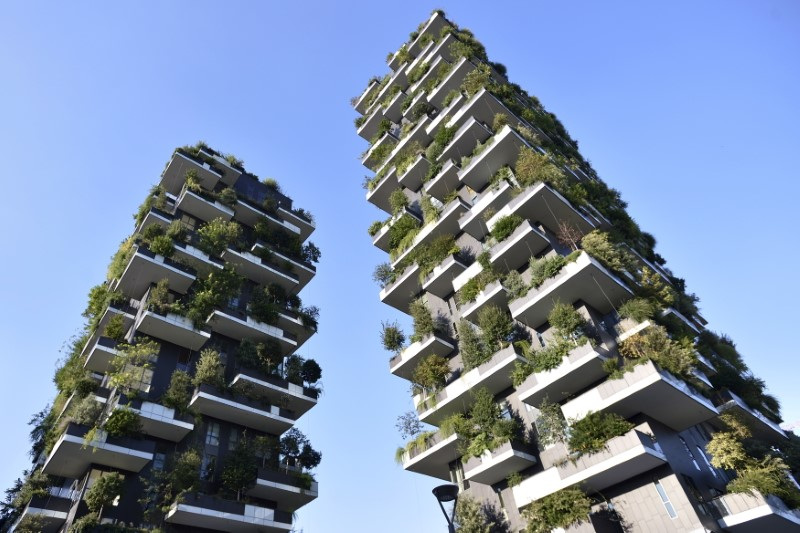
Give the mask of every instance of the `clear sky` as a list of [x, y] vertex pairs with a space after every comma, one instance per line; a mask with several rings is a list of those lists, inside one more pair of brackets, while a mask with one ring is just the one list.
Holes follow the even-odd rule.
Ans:
[[455, 22], [474, 31], [493, 60], [506, 64], [511, 77], [558, 115], [601, 176], [624, 195], [637, 222], [659, 240], [657, 250], [698, 295], [710, 329], [731, 334], [752, 369], [782, 402], [786, 422], [800, 421], [800, 397], [796, 310], [798, 300], [798, 143], [800, 67], [800, 4], [794, 0], [630, 2], [549, 2], [533, 1], [361, 2], [135, 2], [5, 2], [0, 23], [0, 174], [5, 194], [0, 216], [0, 337], [4, 343], [0, 360], [0, 484], [4, 489], [27, 465], [27, 419], [53, 397], [52, 375], [61, 345], [80, 329], [88, 289], [104, 279], [107, 261], [133, 226], [131, 216], [161, 172], [174, 147], [200, 140], [243, 159], [251, 172], [276, 178], [297, 204], [315, 213], [319, 228], [311, 238], [324, 251], [317, 277], [302, 294], [305, 302], [321, 306], [320, 332], [301, 351], [322, 363], [325, 392], [318, 406], [298, 423], [322, 452], [319, 500], [300, 510], [298, 524], [306, 533], [444, 531], [444, 520], [430, 492], [436, 481], [403, 470], [392, 461], [399, 440], [394, 417], [412, 407], [407, 383], [388, 374], [388, 356], [378, 343], [379, 322], [399, 314], [381, 303], [370, 273], [386, 256], [372, 247], [365, 228], [384, 214], [366, 202], [361, 184], [366, 171], [356, 159], [366, 145], [354, 132], [349, 98], [362, 92], [370, 75], [386, 73], [385, 57], [437, 6]]

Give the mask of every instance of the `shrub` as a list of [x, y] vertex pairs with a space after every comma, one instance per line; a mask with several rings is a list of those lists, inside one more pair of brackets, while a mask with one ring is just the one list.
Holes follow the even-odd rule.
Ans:
[[637, 295], [641, 297], [653, 300], [657, 302], [663, 307], [670, 307], [675, 301], [676, 296], [675, 291], [664, 282], [659, 274], [647, 267], [643, 267], [638, 280]]
[[390, 194], [389, 201], [391, 209], [393, 215], [397, 215], [407, 208], [409, 204], [408, 198], [401, 188], [396, 189]]
[[[489, 67], [484, 64], [480, 64], [477, 68], [468, 73], [465, 77], [460, 89], [470, 97], [475, 94], [485, 87], [489, 87], [491, 74]], [[451, 46], [451, 50], [455, 56], [465, 55], [466, 50], [460, 49], [453, 52], [453, 47], [460, 48], [463, 43], [456, 41]]]
[[254, 448], [244, 436], [234, 449], [228, 452], [225, 457], [223, 466], [220, 477], [223, 490], [230, 494], [235, 495], [236, 501], [240, 500], [243, 493], [255, 484], [258, 476], [258, 464]]
[[271, 286], [259, 286], [253, 290], [250, 301], [248, 305], [248, 312], [254, 319], [260, 322], [273, 325], [277, 322], [280, 306]]
[[459, 451], [462, 453], [462, 462], [472, 457], [478, 457], [485, 451], [494, 449], [515, 437], [519, 431], [519, 425], [516, 420], [503, 418], [499, 404], [494, 401], [494, 396], [484, 387], [472, 390], [473, 404], [467, 416], [458, 415], [452, 421], [455, 430], [462, 438], [463, 443]]
[[449, 91], [447, 95], [445, 97], [443, 101], [443, 108], [445, 108], [451, 104], [457, 97], [461, 95], [461, 94], [460, 90], [454, 89], [450, 91]]
[[571, 339], [582, 333], [586, 327], [586, 322], [577, 310], [571, 305], [556, 301], [548, 316], [548, 321], [550, 325], [556, 329], [559, 336], [564, 339]]
[[492, 354], [491, 350], [486, 349], [480, 337], [473, 327], [467, 320], [461, 319], [458, 325], [459, 339], [458, 344], [461, 357], [465, 372], [480, 365], [489, 360]]
[[235, 222], [231, 221], [227, 221], [222, 218], [216, 218], [201, 226], [197, 232], [199, 239], [198, 247], [207, 254], [215, 256], [221, 255], [227, 248], [237, 242], [241, 236], [241, 227]]
[[509, 301], [515, 300], [523, 296], [527, 293], [528, 287], [520, 273], [514, 270], [512, 270], [507, 274], [503, 280], [503, 285], [508, 295]]
[[85, 495], [85, 500], [88, 507], [92, 512], [98, 512], [104, 507], [111, 505], [116, 498], [121, 495], [124, 481], [124, 477], [119, 473], [115, 472], [104, 473], [99, 479], [98, 478]]
[[175, 370], [171, 376], [169, 385], [161, 399], [161, 402], [164, 406], [172, 408], [179, 412], [185, 412], [191, 399], [191, 393], [190, 389], [192, 385], [192, 380], [188, 373], [182, 370]]
[[521, 187], [524, 188], [539, 182], [546, 182], [551, 184], [560, 191], [566, 189], [566, 178], [563, 172], [554, 164], [550, 160], [547, 155], [540, 153], [532, 148], [522, 147], [519, 155], [514, 167], [516, 178]]
[[591, 510], [591, 500], [578, 488], [573, 486], [553, 493], [533, 502], [523, 513], [523, 517], [528, 523], [525, 533], [548, 533], [557, 528], [567, 528], [588, 521], [588, 516]]
[[492, 352], [503, 347], [507, 342], [513, 328], [513, 323], [510, 317], [505, 311], [494, 305], [488, 305], [479, 310], [477, 316], [477, 321], [481, 331], [482, 340], [487, 349]]
[[492, 130], [496, 133], [506, 125], [508, 124], [509, 118], [507, 114], [503, 113], [495, 113], [492, 125]]
[[205, 323], [211, 313], [217, 308], [223, 308], [232, 298], [238, 294], [244, 278], [234, 271], [231, 266], [226, 264], [224, 269], [215, 269], [205, 278], [195, 282], [196, 287], [188, 308], [187, 315], [197, 326]]
[[397, 250], [404, 249], [402, 245], [410, 243], [409, 239], [413, 239], [419, 231], [420, 222], [417, 219], [407, 214], [403, 214], [390, 226], [389, 231], [388, 245], [391, 250]]
[[411, 380], [413, 384], [424, 391], [433, 392], [437, 391], [444, 387], [447, 377], [450, 373], [450, 367], [447, 359], [437, 355], [430, 355], [422, 359], [414, 371]]
[[413, 322], [413, 333], [410, 338], [411, 342], [416, 342], [437, 331], [437, 325], [432, 316], [424, 300], [420, 298], [410, 303], [410, 312]]
[[591, 412], [571, 425], [568, 442], [568, 448], [579, 456], [596, 453], [604, 449], [607, 442], [612, 438], [623, 435], [633, 429], [634, 425], [615, 413]]
[[427, 115], [435, 111], [435, 107], [427, 102], [419, 102], [413, 106], [410, 115], [411, 115], [411, 119], [414, 123], [422, 117], [422, 116]]
[[196, 388], [203, 384], [208, 384], [217, 387], [222, 387], [224, 383], [223, 369], [219, 353], [211, 348], [207, 348], [200, 353], [200, 357], [196, 365], [195, 374], [192, 381]]
[[428, 71], [431, 67], [430, 63], [426, 62], [419, 62], [408, 74], [408, 80], [409, 84], [413, 84], [420, 80]]
[[634, 298], [627, 301], [621, 305], [618, 311], [621, 317], [631, 319], [637, 322], [643, 322], [654, 317], [657, 310], [657, 306], [653, 301], [643, 298]]
[[598, 230], [594, 230], [583, 237], [581, 241], [582, 248], [593, 257], [602, 263], [606, 267], [615, 272], [630, 271], [635, 269], [635, 261], [632, 255], [615, 243], [612, 243], [608, 233]]
[[125, 333], [123, 315], [115, 314], [107, 323], [103, 335], [119, 342], [124, 339]]
[[383, 221], [377, 220], [379, 221], [375, 221], [368, 227], [368, 231], [367, 229], [369, 235], [374, 237], [380, 230], [384, 225], [386, 223]]
[[436, 162], [446, 146], [448, 145], [455, 135], [457, 128], [454, 127], [450, 128], [443, 126], [435, 133], [432, 143], [426, 148], [426, 157], [432, 164]]
[[129, 408], [123, 407], [113, 411], [105, 423], [104, 428], [109, 435], [119, 437], [132, 436], [141, 432], [142, 428], [141, 420], [136, 412]]
[[280, 453], [289, 466], [297, 466], [309, 470], [318, 466], [321, 461], [321, 453], [314, 450], [306, 436], [298, 428], [294, 427], [285, 432], [280, 440], [279, 447]]
[[403, 349], [405, 342], [405, 335], [399, 327], [398, 322], [382, 322], [381, 327], [381, 339], [383, 346], [387, 351], [394, 352], [398, 352]]
[[423, 195], [420, 200], [420, 207], [422, 211], [423, 215], [423, 220], [425, 224], [428, 224], [437, 220], [438, 220], [440, 213], [439, 209], [432, 203], [431, 197], [427, 195]]
[[133, 254], [133, 247], [134, 241], [132, 236], [120, 243], [119, 248], [112, 258], [107, 273], [107, 279], [110, 280], [115, 279], [120, 277], [124, 271]]
[[523, 221], [522, 217], [515, 215], [502, 216], [497, 220], [491, 231], [491, 235], [497, 242], [501, 242], [508, 238]]
[[377, 283], [383, 288], [394, 282], [397, 276], [396, 272], [389, 263], [382, 263], [377, 265], [376, 265], [372, 278]]
[[76, 407], [72, 415], [72, 419], [79, 424], [89, 426], [94, 426], [103, 410], [103, 404], [97, 401], [93, 395], [86, 395]]
[[457, 302], [461, 305], [474, 301], [480, 292], [484, 290], [487, 286], [498, 279], [498, 274], [493, 269], [484, 267], [482, 271], [464, 284], [457, 292]]
[[456, 526], [455, 531], [463, 533], [491, 533], [496, 525], [487, 516], [479, 502], [467, 494], [459, 494], [456, 504], [454, 522]]
[[531, 272], [531, 287], [537, 288], [546, 280], [558, 274], [565, 265], [578, 255], [569, 254], [570, 256], [565, 257], [558, 255], [548, 257], [536, 258], [531, 258], [529, 265]]
[[630, 359], [634, 366], [652, 360], [665, 370], [679, 377], [691, 377], [691, 370], [697, 363], [696, 356], [690, 340], [677, 341], [670, 339], [665, 329], [660, 326], [651, 326], [644, 331], [626, 338], [619, 346], [619, 352], [626, 358]]

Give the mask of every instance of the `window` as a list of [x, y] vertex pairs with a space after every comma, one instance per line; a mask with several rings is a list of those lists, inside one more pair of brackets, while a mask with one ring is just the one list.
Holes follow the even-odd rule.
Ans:
[[178, 352], [176, 368], [177, 370], [188, 371], [191, 358], [191, 351], [182, 347]]
[[166, 455], [162, 453], [155, 453], [153, 461], [153, 470], [157, 470], [160, 471], [164, 469], [166, 459]]
[[664, 488], [661, 483], [659, 479], [654, 480], [655, 487], [667, 512], [671, 519], [677, 518], [677, 514], [668, 497], [666, 493]]
[[216, 456], [211, 454], [204, 454], [201, 466], [200, 477], [204, 480], [210, 480], [213, 478], [214, 472], [216, 465]]
[[679, 437], [680, 440], [687, 454], [691, 460], [694, 466], [698, 471], [701, 470], [691, 450], [686, 442], [683, 437]]
[[718, 474], [716, 470], [710, 462], [704, 450], [700, 446], [696, 446], [698, 454], [711, 472], [714, 477], [718, 477]]
[[214, 422], [210, 422], [207, 427], [206, 440], [207, 445], [215, 446], [219, 446], [219, 441], [220, 427], [218, 423]]
[[195, 231], [197, 228], [197, 220], [189, 214], [183, 213], [180, 219], [181, 222], [184, 227], [191, 231]]
[[232, 428], [229, 435], [228, 450], [234, 450], [238, 446], [239, 440], [239, 432], [236, 428]]

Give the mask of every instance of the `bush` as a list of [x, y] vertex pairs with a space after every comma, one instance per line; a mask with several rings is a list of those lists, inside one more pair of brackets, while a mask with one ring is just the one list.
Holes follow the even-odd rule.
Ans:
[[516, 178], [521, 187], [525, 188], [539, 182], [546, 182], [552, 184], [557, 190], [561, 191], [566, 189], [566, 178], [563, 172], [554, 164], [550, 160], [548, 156], [528, 147], [522, 147], [519, 155], [514, 167]]
[[485, 387], [472, 390], [473, 404], [467, 416], [456, 414], [454, 418], [446, 423], [442, 422], [443, 432], [445, 427], [452, 426], [455, 431], [462, 439], [462, 444], [459, 450], [462, 454], [462, 461], [466, 461], [470, 458], [480, 456], [484, 451], [492, 450], [516, 437], [520, 429], [517, 421], [513, 419], [507, 419], [502, 416], [499, 404], [495, 402], [494, 397]]
[[497, 220], [491, 231], [491, 235], [497, 242], [501, 242], [511, 235], [514, 231], [523, 221], [522, 217], [515, 215], [502, 216]]
[[571, 305], [557, 301], [548, 315], [548, 321], [550, 325], [556, 329], [559, 336], [563, 339], [573, 339], [584, 331], [586, 327], [586, 322], [577, 310]]
[[72, 415], [72, 419], [79, 424], [89, 426], [94, 426], [103, 410], [103, 404], [97, 401], [93, 395], [86, 395], [76, 407]]
[[278, 305], [276, 296], [271, 286], [261, 286], [255, 288], [252, 293], [250, 301], [248, 305], [248, 311], [252, 318], [260, 322], [273, 325], [277, 322], [280, 306]]
[[409, 206], [409, 202], [408, 198], [401, 188], [396, 189], [390, 194], [389, 201], [391, 209], [393, 215], [397, 215]]
[[106, 421], [104, 427], [110, 436], [120, 437], [132, 436], [141, 432], [142, 428], [141, 420], [136, 412], [128, 408], [125, 407], [114, 410]]
[[[490, 70], [488, 66], [484, 64], [480, 64], [477, 68], [468, 73], [465, 77], [460, 89], [469, 96], [471, 96], [475, 94], [485, 87], [488, 87], [490, 83]], [[465, 55], [469, 57], [467, 50], [458, 50], [453, 54], [457, 57], [460, 55]], [[457, 41], [451, 44], [451, 51], [463, 43]]]
[[368, 234], [372, 237], [374, 237], [380, 230], [384, 225], [386, 223], [383, 221], [377, 220], [379, 221], [374, 221], [368, 228]]
[[590, 412], [583, 418], [575, 422], [571, 425], [568, 442], [568, 448], [579, 456], [597, 453], [604, 449], [607, 442], [612, 438], [623, 435], [633, 429], [634, 425], [615, 413]]
[[216, 218], [200, 226], [197, 232], [199, 239], [198, 247], [204, 252], [213, 256], [219, 256], [230, 246], [235, 244], [241, 237], [241, 227], [235, 222], [231, 221], [227, 221], [222, 218]]
[[573, 486], [548, 495], [532, 503], [523, 513], [523, 517], [528, 523], [525, 533], [548, 533], [557, 528], [567, 528], [588, 521], [588, 516], [591, 510], [591, 500], [578, 488]]
[[513, 329], [513, 322], [510, 317], [505, 311], [494, 305], [488, 305], [479, 310], [477, 316], [477, 321], [481, 331], [482, 340], [487, 349], [492, 352], [502, 348], [506, 344]]
[[514, 270], [512, 270], [507, 274], [503, 280], [503, 285], [508, 296], [509, 301], [513, 301], [523, 296], [527, 293], [528, 287], [520, 273]]
[[425, 224], [428, 224], [437, 220], [438, 220], [440, 213], [439, 209], [435, 206], [431, 200], [431, 197], [427, 195], [423, 195], [420, 200], [420, 205], [423, 215], [423, 220]]
[[432, 142], [426, 149], [426, 157], [432, 164], [436, 163], [439, 157], [442, 153], [444, 149], [454, 137], [457, 130], [455, 127], [449, 128], [445, 126], [441, 126], [435, 134]]
[[639, 277], [639, 282], [636, 291], [638, 296], [653, 300], [659, 303], [661, 307], [670, 307], [675, 303], [676, 295], [675, 291], [665, 283], [659, 274], [647, 267], [643, 267]]
[[195, 374], [192, 381], [195, 387], [205, 384], [211, 385], [220, 388], [224, 386], [224, 381], [223, 369], [219, 354], [216, 350], [208, 348], [200, 352], [200, 357], [196, 365]]
[[119, 314], [115, 314], [107, 323], [103, 335], [120, 343], [124, 339], [125, 333], [123, 315]]
[[635, 261], [632, 255], [623, 249], [617, 243], [612, 243], [608, 233], [599, 230], [595, 230], [584, 236], [580, 243], [582, 248], [593, 257], [599, 261], [606, 267], [614, 272], [618, 272], [635, 270]]
[[395, 269], [393, 269], [389, 263], [381, 263], [376, 266], [373, 272], [372, 279], [383, 288], [394, 282], [397, 276]]
[[104, 507], [111, 505], [116, 498], [121, 495], [124, 481], [124, 477], [120, 474], [116, 472], [104, 473], [99, 479], [98, 478], [85, 495], [85, 500], [88, 507], [92, 512], [98, 512]]
[[426, 303], [423, 299], [417, 299], [410, 303], [410, 312], [413, 322], [413, 333], [410, 338], [411, 342], [417, 342], [437, 331], [437, 326]]
[[697, 361], [691, 340], [677, 341], [670, 339], [665, 329], [660, 326], [651, 326], [644, 331], [626, 338], [619, 346], [619, 353], [632, 361], [634, 366], [652, 360], [660, 367], [678, 377], [687, 378], [692, 376], [691, 372]]
[[536, 258], [531, 258], [529, 265], [531, 272], [531, 287], [537, 288], [546, 280], [558, 274], [565, 265], [578, 255], [569, 254], [571, 255], [566, 257], [558, 255], [548, 257]]
[[643, 298], [634, 298], [627, 301], [621, 305], [618, 311], [621, 317], [631, 319], [637, 322], [642, 322], [653, 318], [657, 310], [657, 306], [653, 301]]
[[477, 367], [490, 359], [493, 352], [485, 347], [480, 337], [471, 324], [466, 319], [461, 319], [458, 325], [459, 339], [458, 344], [461, 357], [465, 372]]
[[403, 349], [405, 342], [405, 336], [397, 323], [398, 322], [382, 322], [381, 327], [381, 339], [383, 346], [387, 351], [394, 352], [398, 352]]
[[447, 376], [451, 373], [448, 360], [438, 355], [430, 355], [422, 359], [414, 371], [411, 380], [414, 385], [427, 392], [436, 392], [445, 386]]
[[172, 373], [169, 385], [161, 399], [161, 402], [164, 406], [172, 408], [179, 412], [185, 412], [191, 399], [191, 393], [190, 389], [192, 385], [192, 380], [188, 373], [182, 370], [176, 370]]
[[405, 249], [413, 237], [418, 233], [420, 224], [417, 219], [407, 214], [403, 214], [390, 226], [389, 231], [388, 245], [391, 250], [398, 250]]
[[217, 198], [219, 202], [227, 206], [231, 207], [235, 205], [237, 201], [237, 195], [234, 189], [226, 187], [218, 193]]
[[492, 131], [496, 133], [503, 127], [508, 124], [509, 118], [507, 114], [503, 113], [496, 113], [493, 120], [492, 127]]

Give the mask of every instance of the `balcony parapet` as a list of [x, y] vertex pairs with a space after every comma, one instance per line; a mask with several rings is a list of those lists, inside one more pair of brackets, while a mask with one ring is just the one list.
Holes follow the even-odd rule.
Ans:
[[275, 509], [222, 499], [206, 495], [194, 493], [181, 495], [166, 514], [165, 522], [182, 525], [197, 529], [204, 528], [222, 531], [234, 531], [248, 533], [288, 533], [292, 528], [292, 517], [291, 513]]

